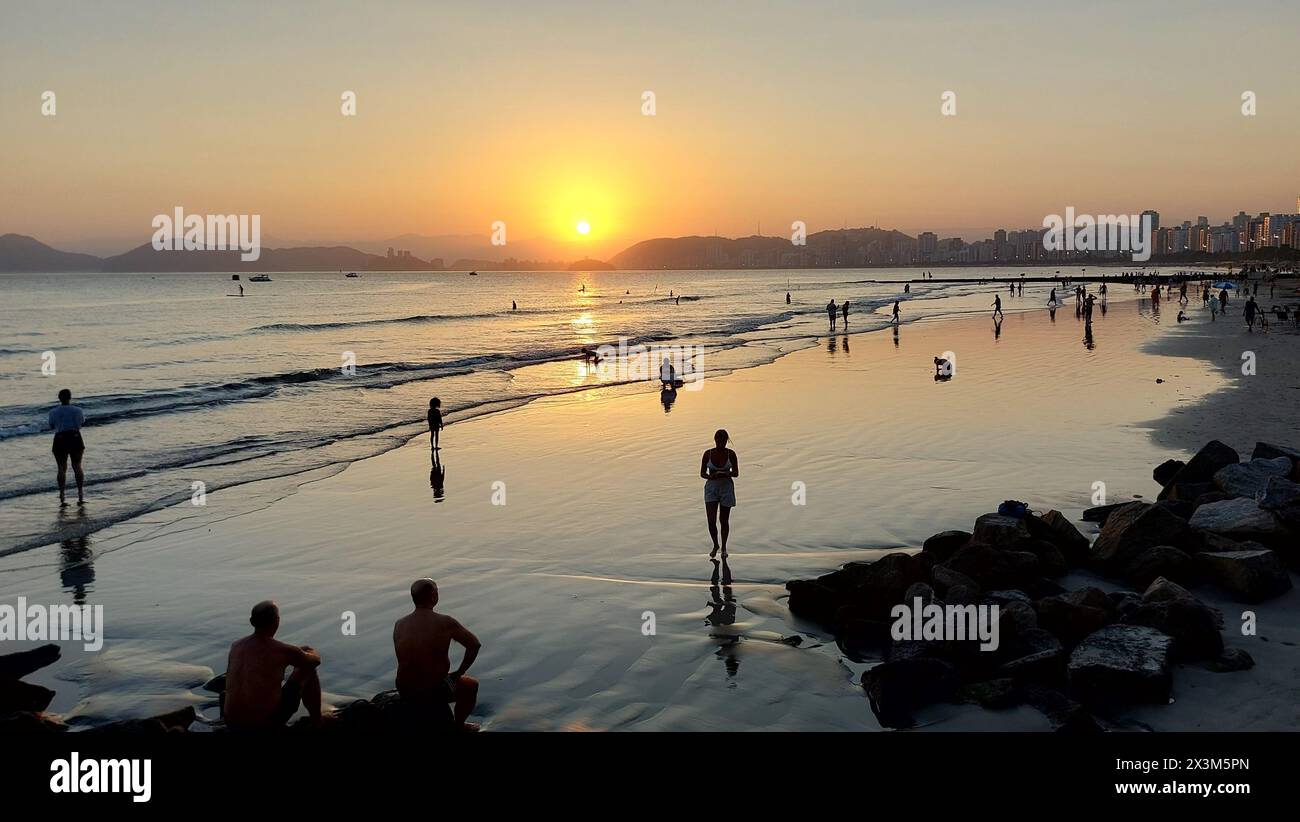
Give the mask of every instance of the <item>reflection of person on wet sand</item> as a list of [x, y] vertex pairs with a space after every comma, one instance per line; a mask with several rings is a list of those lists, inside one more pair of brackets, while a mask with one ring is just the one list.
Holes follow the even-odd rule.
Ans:
[[82, 536], [62, 541], [60, 555], [60, 583], [64, 589], [72, 593], [74, 605], [85, 605], [86, 595], [93, 585], [95, 577], [93, 563], [93, 554], [89, 546], [88, 537]]
[[[736, 622], [737, 602], [732, 589], [732, 575], [726, 559], [722, 559], [721, 563], [715, 563], [710, 582], [710, 600], [707, 604], [710, 610], [705, 619], [707, 623], [715, 628], [727, 628]], [[733, 649], [739, 641], [739, 636], [729, 631], [711, 632], [712, 637], [722, 640], [719, 646], [718, 655], [723, 659], [729, 677], [735, 676], [738, 671], [739, 660]]]
[[431, 452], [432, 454], [432, 462], [429, 480], [435, 502], [441, 502], [445, 497], [445, 486], [446, 472], [445, 468], [440, 460], [439, 451], [435, 450]]
[[666, 386], [661, 389], [660, 399], [664, 409], [665, 414], [670, 412], [677, 397], [677, 392], [676, 388]]
[[[700, 477], [706, 480], [704, 491], [709, 532], [713, 544], [710, 559], [721, 551], [722, 558], [726, 559], [730, 511], [736, 504], [736, 500], [733, 479], [739, 476], [738, 459], [734, 451], [726, 447], [730, 437], [725, 429], [720, 429], [714, 433], [715, 447], [708, 450], [701, 456]], [[721, 521], [721, 542], [719, 542], [718, 523], [719, 517]]]

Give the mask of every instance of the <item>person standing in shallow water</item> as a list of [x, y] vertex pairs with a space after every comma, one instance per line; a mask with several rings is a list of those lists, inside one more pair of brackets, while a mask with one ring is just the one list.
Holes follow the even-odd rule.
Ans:
[[436, 450], [440, 448], [439, 443], [439, 435], [444, 426], [442, 415], [440, 409], [440, 398], [435, 397], [430, 400], [427, 418], [428, 423], [431, 434], [432, 448]]
[[[720, 551], [723, 559], [728, 558], [727, 547], [730, 511], [736, 504], [736, 500], [733, 479], [739, 476], [738, 458], [733, 450], [728, 448], [729, 434], [725, 429], [719, 429], [714, 435], [715, 446], [702, 454], [700, 469], [700, 477], [705, 480], [704, 495], [709, 531], [713, 546], [710, 556], [712, 560]], [[718, 519], [721, 523], [721, 540], [719, 541]]]
[[54, 432], [52, 449], [57, 465], [57, 479], [61, 506], [66, 504], [65, 494], [67, 462], [71, 460], [78, 491], [78, 504], [84, 504], [84, 475], [81, 462], [85, 447], [80, 434], [80, 429], [85, 421], [82, 409], [71, 404], [72, 395], [69, 389], [62, 389], [58, 394], [60, 405], [52, 409], [48, 415], [49, 426]]

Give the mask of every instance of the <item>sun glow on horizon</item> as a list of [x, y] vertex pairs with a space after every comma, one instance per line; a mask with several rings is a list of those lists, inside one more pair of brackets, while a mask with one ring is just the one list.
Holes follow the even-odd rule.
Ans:
[[589, 234], [591, 230], [590, 224], [585, 220], [580, 220], [575, 227], [578, 233], [585, 236]]

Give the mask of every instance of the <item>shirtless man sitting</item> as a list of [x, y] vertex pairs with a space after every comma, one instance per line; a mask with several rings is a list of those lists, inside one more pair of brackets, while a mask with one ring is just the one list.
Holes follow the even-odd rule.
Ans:
[[[253, 606], [250, 621], [254, 629], [252, 634], [233, 643], [229, 654], [222, 710], [228, 729], [244, 731], [270, 730], [283, 727], [302, 704], [306, 709], [313, 723], [319, 725], [321, 721], [321, 687], [317, 672], [322, 657], [310, 647], [298, 647], [273, 639], [280, 625], [279, 609], [275, 602], [268, 600]], [[285, 679], [285, 669], [292, 666], [293, 672]]]
[[[455, 702], [455, 726], [461, 730], [477, 730], [477, 725], [466, 722], [476, 704], [479, 682], [465, 673], [477, 658], [482, 643], [455, 619], [434, 610], [439, 598], [437, 585], [433, 579], [418, 579], [411, 585], [411, 596], [415, 606], [413, 611], [395, 623], [393, 633], [394, 646], [398, 664], [395, 686], [404, 702], [439, 705]], [[465, 649], [460, 667], [450, 672], [449, 645], [453, 639]]]

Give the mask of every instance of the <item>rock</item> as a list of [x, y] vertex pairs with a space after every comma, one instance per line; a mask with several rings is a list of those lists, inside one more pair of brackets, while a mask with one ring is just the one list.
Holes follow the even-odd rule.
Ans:
[[1143, 596], [1142, 603], [1124, 618], [1125, 624], [1149, 627], [1160, 631], [1173, 639], [1171, 651], [1175, 658], [1182, 660], [1217, 658], [1223, 647], [1219, 629], [1219, 615], [1182, 587], [1165, 578], [1159, 578], [1151, 584]]
[[1239, 541], [1210, 532], [1201, 532], [1202, 540], [1201, 552], [1228, 552], [1248, 550], [1265, 550], [1265, 546], [1258, 542], [1249, 540]]
[[1114, 616], [1115, 612], [1114, 604], [1110, 597], [1099, 588], [1089, 586], [1074, 591], [1061, 594], [1062, 598], [1075, 605], [1092, 607], [1106, 612], [1108, 616]]
[[1169, 486], [1161, 496], [1159, 502], [1181, 502], [1195, 504], [1195, 500], [1208, 493], [1222, 492], [1213, 481], [1192, 483], [1185, 482]]
[[1185, 521], [1191, 517], [1195, 510], [1196, 505], [1192, 502], [1179, 499], [1165, 499], [1156, 503], [1157, 506], [1166, 510]]
[[45, 710], [55, 696], [55, 692], [45, 687], [13, 679], [0, 680], [0, 714], [11, 712], [41, 712]]
[[1292, 470], [1292, 463], [1289, 458], [1283, 456], [1272, 459], [1254, 459], [1249, 462], [1225, 466], [1214, 475], [1214, 482], [1225, 493], [1252, 499], [1263, 494], [1271, 478], [1286, 478]]
[[1015, 551], [1001, 550], [986, 544], [972, 542], [959, 550], [943, 565], [969, 577], [984, 589], [1012, 588], [1020, 586], [1024, 581], [1038, 577], [1038, 559], [1033, 554]]
[[1235, 498], [1201, 506], [1197, 509], [1190, 522], [1191, 526], [1235, 539], [1255, 538], [1267, 541], [1285, 538], [1288, 532], [1272, 512], [1260, 509], [1253, 499]]
[[[1269, 444], [1261, 442], [1257, 442], [1252, 453], [1252, 459], [1270, 459], [1284, 456], [1290, 459], [1296, 472], [1300, 474], [1300, 450], [1284, 446]], [[1290, 477], [1300, 482], [1300, 476], [1294, 475]]]
[[1108, 596], [1114, 605], [1114, 611], [1117, 618], [1122, 619], [1134, 610], [1141, 605], [1142, 600], [1141, 595], [1131, 591], [1117, 591], [1109, 593]]
[[1185, 467], [1186, 463], [1181, 460], [1169, 459], [1162, 463], [1153, 470], [1153, 478], [1157, 483], [1163, 487], [1169, 484], [1178, 471]]
[[212, 693], [223, 694], [226, 689], [226, 672], [212, 678], [203, 684], [202, 688]]
[[61, 652], [59, 647], [54, 644], [47, 644], [27, 651], [0, 655], [0, 679], [19, 679], [53, 663], [59, 659]]
[[985, 709], [994, 710], [1008, 709], [1022, 703], [1021, 689], [1011, 677], [1004, 677], [968, 684], [957, 690], [956, 697], [961, 701], [977, 703]]
[[1134, 502], [1126, 505], [1109, 516], [1093, 546], [1093, 557], [1105, 572], [1121, 573], [1142, 550], [1159, 545], [1193, 549], [1199, 541], [1186, 522], [1163, 508], [1143, 502]]
[[147, 718], [120, 721], [94, 727], [86, 732], [122, 734], [151, 734], [171, 732], [184, 732], [195, 721], [196, 711], [191, 705], [178, 710]]
[[988, 513], [978, 517], [975, 523], [970, 541], [1008, 550], [1017, 550], [1021, 542], [1028, 540], [1030, 536], [1028, 527], [1022, 518], [993, 513]]
[[979, 587], [976, 582], [965, 574], [943, 565], [939, 565], [932, 570], [932, 582], [940, 596], [947, 597], [950, 589], [955, 586], [966, 586], [978, 593]]
[[1203, 505], [1232, 498], [1232, 495], [1226, 493], [1221, 491], [1216, 490], [1198, 495], [1193, 503], [1193, 511]]
[[1025, 517], [1026, 524], [1033, 537], [1052, 543], [1061, 553], [1068, 567], [1080, 567], [1087, 564], [1091, 557], [1091, 548], [1089, 540], [1081, 534], [1075, 526], [1060, 511], [1050, 510], [1040, 518], [1032, 515]]
[[1215, 473], [1225, 466], [1239, 462], [1240, 458], [1236, 451], [1222, 442], [1214, 440], [1204, 446], [1184, 467], [1177, 471], [1158, 498], [1163, 499], [1176, 486], [1183, 483], [1204, 483], [1212, 481]]
[[1084, 510], [1081, 516], [1082, 521], [1096, 523], [1103, 526], [1112, 513], [1130, 503], [1113, 503]]
[[986, 599], [1000, 605], [1005, 605], [1018, 602], [1028, 605], [1032, 605], [1032, 599], [1023, 591], [1016, 589], [1008, 589], [1006, 590], [996, 590], [988, 592], [985, 596]]
[[1009, 614], [1016, 628], [1017, 633], [1038, 627], [1038, 623], [1036, 611], [1027, 601], [1012, 600], [999, 604], [1000, 612]]
[[977, 585], [970, 585], [958, 584], [949, 588], [946, 597], [947, 603], [958, 605], [977, 604], [980, 598], [980, 592]]
[[1037, 602], [1038, 626], [1048, 631], [1057, 638], [1067, 647], [1073, 647], [1090, 634], [1104, 627], [1110, 620], [1110, 615], [1104, 609], [1072, 602], [1063, 595], [1044, 598]]
[[1123, 576], [1125, 583], [1140, 588], [1146, 588], [1156, 579], [1162, 576], [1178, 582], [1189, 582], [1194, 574], [1191, 555], [1171, 546], [1159, 545], [1145, 549], [1137, 554], [1124, 569]]
[[1031, 539], [1021, 544], [1023, 550], [1034, 555], [1038, 560], [1040, 572], [1048, 578], [1054, 578], [1062, 576], [1067, 572], [1067, 564], [1064, 556], [1060, 550], [1051, 542], [1039, 539]]
[[1219, 673], [1234, 672], [1251, 669], [1255, 663], [1249, 652], [1241, 649], [1228, 648], [1224, 650], [1219, 657], [1208, 664], [1209, 669]]
[[1300, 526], [1300, 483], [1279, 477], [1271, 477], [1268, 482], [1258, 502], [1260, 508], [1271, 512], [1284, 521], [1294, 527]]
[[922, 582], [916, 582], [911, 585], [904, 594], [901, 602], [911, 607], [916, 599], [920, 599], [922, 606], [932, 604], [936, 599], [935, 591], [929, 584]]
[[1024, 687], [1025, 701], [1047, 717], [1056, 732], [1073, 733], [1101, 733], [1102, 729], [1082, 705], [1070, 699], [1057, 690], [1033, 685]]
[[325, 727], [329, 731], [349, 733], [422, 734], [432, 731], [451, 731], [454, 726], [454, 719], [450, 706], [443, 704], [413, 704], [403, 701], [395, 689], [379, 693], [369, 700], [356, 700], [336, 710]]
[[843, 595], [824, 586], [813, 580], [797, 580], [786, 582], [786, 587], [789, 592], [788, 605], [790, 612], [795, 615], [806, 618], [828, 627], [834, 622], [836, 613], [843, 603], [844, 599]]
[[1032, 601], [1036, 601], [1043, 598], [1068, 593], [1067, 590], [1052, 580], [1041, 578], [1032, 579], [1025, 583], [1023, 589]]
[[68, 726], [58, 719], [46, 715], [40, 712], [19, 711], [0, 715], [0, 735], [36, 733], [64, 732], [68, 730]]
[[934, 555], [936, 559], [942, 562], [946, 560], [960, 548], [969, 542], [972, 535], [968, 532], [957, 530], [950, 530], [935, 534], [924, 541], [921, 552]]
[[1228, 591], [1235, 601], [1254, 604], [1279, 596], [1292, 588], [1292, 583], [1286, 567], [1279, 555], [1272, 551], [1264, 549], [1223, 552], [1207, 552], [1196, 555], [1196, 565], [1206, 579]]
[[1172, 683], [1169, 659], [1173, 639], [1154, 628], [1136, 625], [1110, 625], [1090, 635], [1073, 650], [1068, 663], [1069, 693], [1083, 704], [1116, 704], [1130, 702], [1167, 704]]
[[956, 672], [953, 666], [941, 660], [929, 658], [921, 658], [884, 662], [862, 673], [861, 683], [868, 695], [872, 709], [882, 726], [894, 728], [906, 728], [914, 724], [911, 714], [916, 709], [951, 697], [956, 683]]

